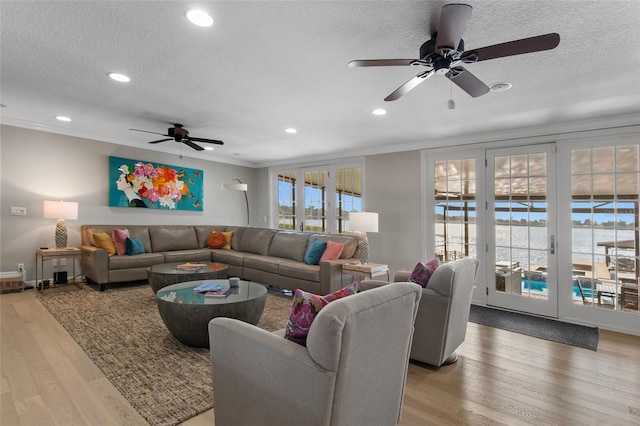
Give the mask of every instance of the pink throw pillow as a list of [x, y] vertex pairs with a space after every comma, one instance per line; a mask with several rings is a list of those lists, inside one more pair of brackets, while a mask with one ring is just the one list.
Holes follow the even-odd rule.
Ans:
[[439, 258], [435, 258], [430, 260], [426, 263], [419, 262], [415, 267], [410, 277], [409, 281], [419, 284], [424, 288], [426, 288], [429, 280], [432, 275], [438, 267], [440, 265]]
[[294, 291], [293, 302], [289, 319], [285, 331], [285, 338], [304, 346], [306, 346], [306, 342], [308, 333], [313, 321], [322, 308], [331, 302], [343, 297], [357, 293], [357, 281], [347, 287], [325, 296], [320, 296], [298, 289]]
[[344, 248], [344, 243], [338, 243], [330, 240], [327, 242], [327, 246], [320, 259], [320, 261], [338, 260]]
[[116, 249], [116, 255], [126, 255], [126, 238], [130, 237], [128, 229], [114, 229], [112, 233], [112, 238], [114, 245]]

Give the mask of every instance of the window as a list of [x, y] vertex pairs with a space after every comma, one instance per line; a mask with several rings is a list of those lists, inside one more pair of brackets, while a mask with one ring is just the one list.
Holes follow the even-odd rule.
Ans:
[[476, 161], [473, 157], [459, 160], [440, 160], [434, 162], [434, 176], [435, 196], [434, 200], [435, 218], [435, 253], [441, 260], [446, 262], [467, 256], [476, 257], [477, 248], [476, 242]]
[[275, 227], [279, 229], [289, 229], [302, 230], [310, 232], [335, 233], [347, 232], [348, 213], [352, 211], [362, 211], [363, 200], [362, 169], [360, 160], [355, 164], [325, 165], [299, 168], [291, 170], [271, 170], [272, 175], [276, 176], [277, 205], [275, 209], [277, 221]]
[[637, 291], [639, 258], [638, 254], [639, 232], [638, 201], [640, 174], [639, 145], [625, 145], [575, 149], [571, 150], [572, 240], [572, 256], [573, 276], [576, 292], [573, 299], [578, 303], [600, 308], [638, 311]]

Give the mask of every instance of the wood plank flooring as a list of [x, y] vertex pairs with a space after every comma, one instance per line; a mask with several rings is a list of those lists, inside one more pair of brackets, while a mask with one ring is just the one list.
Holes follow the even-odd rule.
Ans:
[[[578, 425], [640, 425], [640, 337], [601, 331], [598, 352], [551, 342], [476, 324], [469, 323], [466, 341], [458, 351], [460, 358], [456, 364], [438, 369], [413, 363], [409, 367], [401, 426], [454, 424], [461, 425]], [[0, 425], [146, 425], [145, 421], [130, 405], [35, 297], [34, 291], [0, 295]], [[214, 414], [211, 410], [182, 423], [188, 426], [210, 425], [214, 423]]]

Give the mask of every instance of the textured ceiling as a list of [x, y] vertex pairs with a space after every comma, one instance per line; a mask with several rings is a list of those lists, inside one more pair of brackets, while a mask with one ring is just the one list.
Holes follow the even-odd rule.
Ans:
[[[487, 84], [510, 81], [514, 88], [472, 99], [442, 76], [434, 76], [394, 103], [382, 99], [421, 70], [412, 67], [348, 68], [351, 59], [417, 58], [419, 47], [436, 28], [443, 1], [219, 1], [203, 2], [143, 1], [0, 1], [1, 29], [0, 108], [2, 123], [225, 162], [257, 166], [303, 159], [336, 157], [397, 150], [407, 147], [438, 145], [439, 139], [490, 131], [640, 112], [640, 1], [469, 1], [474, 9], [464, 37], [466, 50], [553, 32], [560, 33], [560, 45], [554, 50], [472, 64], [466, 67]], [[128, 130], [134, 128], [164, 133], [172, 122], [183, 123], [192, 136], [225, 140], [225, 145], [212, 151], [196, 152], [177, 142], [149, 145], [157, 136]], [[208, 11], [216, 21], [211, 28], [198, 28], [187, 21], [184, 13], [194, 6]], [[129, 84], [115, 83], [106, 76], [114, 70], [131, 76]], [[375, 117], [369, 112], [381, 106], [389, 110], [387, 116]], [[458, 107], [452, 112], [446, 106], [451, 92]], [[55, 115], [71, 116], [71, 123], [57, 122]], [[298, 134], [285, 134], [285, 127], [297, 127]]]

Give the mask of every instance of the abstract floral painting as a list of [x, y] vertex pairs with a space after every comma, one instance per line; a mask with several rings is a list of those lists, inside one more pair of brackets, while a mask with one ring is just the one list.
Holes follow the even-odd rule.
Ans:
[[201, 211], [203, 210], [203, 171], [195, 169], [167, 165], [138, 160], [128, 159], [109, 156], [109, 206]]

